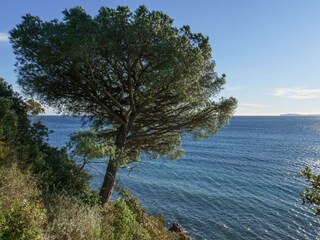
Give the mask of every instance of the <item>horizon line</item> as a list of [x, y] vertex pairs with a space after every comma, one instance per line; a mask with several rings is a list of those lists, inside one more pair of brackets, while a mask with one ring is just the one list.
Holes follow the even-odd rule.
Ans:
[[[246, 117], [252, 116], [252, 117], [275, 116], [320, 116], [320, 113], [286, 113], [282, 114], [235, 114], [230, 117]], [[32, 117], [41, 116], [66, 116], [73, 117], [73, 115], [61, 114], [39, 114]], [[74, 116], [77, 117], [83, 117], [80, 115], [78, 116]]]

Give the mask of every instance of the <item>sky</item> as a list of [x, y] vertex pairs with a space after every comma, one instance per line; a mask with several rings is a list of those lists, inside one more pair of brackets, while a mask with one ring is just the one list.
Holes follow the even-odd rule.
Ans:
[[[0, 76], [10, 83], [17, 92], [21, 90], [16, 83], [15, 62], [15, 57], [8, 39], [8, 32], [21, 22], [21, 17], [28, 13], [39, 17], [44, 20], [62, 19], [62, 11], [77, 6], [82, 6], [90, 15], [96, 15], [100, 7], [105, 6], [114, 8], [120, 5], [129, 6], [133, 11], [140, 5], [145, 5], [150, 10], [160, 10], [167, 14], [174, 19], [174, 25], [178, 27], [189, 24], [193, 32], [200, 32], [209, 37], [213, 52], [213, 58], [216, 63], [216, 72], [220, 74], [225, 73], [227, 77], [227, 82], [220, 96], [225, 97], [233, 96], [238, 99], [238, 107], [235, 115], [277, 115], [285, 113], [312, 114], [320, 114], [320, 0], [196, 0], [80, 0], [27, 0], [2, 0], [0, 11]], [[47, 109], [47, 114], [54, 114], [53, 109]]]

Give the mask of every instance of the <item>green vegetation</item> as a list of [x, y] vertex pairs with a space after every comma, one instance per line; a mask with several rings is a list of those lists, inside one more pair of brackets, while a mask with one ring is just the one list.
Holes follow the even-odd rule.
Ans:
[[[211, 48], [208, 38], [199, 33], [192, 33], [189, 26], [175, 27], [171, 18], [160, 11], [148, 11], [143, 5], [133, 13], [126, 6], [113, 9], [102, 7], [96, 17], [89, 16], [85, 10], [79, 7], [64, 11], [64, 20], [43, 21], [38, 17], [27, 15], [23, 17], [23, 22], [11, 31], [11, 40], [17, 59], [17, 68], [19, 75], [19, 83], [26, 93], [35, 95], [42, 101], [68, 114], [89, 116], [94, 129], [88, 133], [91, 137], [95, 132], [97, 141], [107, 144], [110, 150], [104, 153], [110, 157], [105, 177], [100, 193], [102, 204], [108, 204], [114, 189], [118, 168], [135, 161], [139, 161], [142, 151], [153, 157], [166, 156], [174, 160], [182, 156], [181, 139], [182, 134], [191, 134], [196, 139], [209, 136], [215, 133], [226, 123], [236, 107], [236, 100], [233, 98], [216, 100], [225, 82], [225, 75], [220, 76], [214, 71], [215, 64], [211, 56]], [[84, 163], [91, 158], [82, 147], [79, 155], [84, 156]]]
[[98, 201], [98, 195], [90, 189], [88, 182], [90, 178], [86, 173], [82, 172], [79, 175], [79, 168], [74, 162], [69, 160], [65, 149], [58, 149], [51, 147], [44, 141], [48, 134], [48, 130], [39, 122], [31, 123], [28, 117], [30, 109], [30, 105], [24, 102], [17, 94], [12, 91], [11, 87], [6, 84], [3, 79], [0, 79], [0, 103], [1, 107], [0, 118], [0, 160], [3, 162], [17, 162], [22, 169], [29, 170], [38, 178], [37, 184], [41, 191], [48, 192], [56, 191], [58, 192], [65, 191], [87, 202], [93, 202]]
[[320, 175], [318, 174], [313, 173], [311, 169], [307, 166], [300, 174], [300, 175], [305, 177], [307, 181], [310, 185], [309, 187], [306, 187], [301, 195], [302, 196], [303, 204], [306, 204], [311, 205], [312, 210], [315, 215], [319, 216], [320, 214]]
[[1, 193], [0, 198], [0, 239], [12, 240], [23, 239], [43, 239], [44, 233], [43, 227], [44, 227], [46, 212], [41, 202], [40, 194], [36, 186], [36, 182], [29, 173], [22, 173], [19, 169], [16, 164], [13, 164], [9, 167], [0, 166], [0, 189]]
[[48, 219], [47, 232], [48, 239], [100, 239], [101, 231], [101, 216], [102, 210], [100, 206], [96, 204], [91, 206], [84, 203], [80, 201], [72, 196], [57, 194], [53, 194], [46, 197], [47, 215]]
[[0, 195], [0, 240], [33, 240], [47, 239], [58, 240], [65, 239], [72, 240], [87, 239], [92, 240], [169, 239], [186, 239], [185, 235], [168, 231], [165, 227], [160, 217], [150, 216], [142, 208], [134, 197], [122, 190], [122, 198], [114, 204], [110, 203], [102, 207], [97, 193], [91, 190], [88, 183], [90, 177], [68, 158], [65, 149], [60, 150], [49, 146], [44, 140], [47, 136], [48, 130], [38, 122], [31, 123], [27, 114], [32, 114], [41, 109], [37, 104], [31, 104], [39, 110], [30, 109], [30, 105], [24, 101], [0, 78]]

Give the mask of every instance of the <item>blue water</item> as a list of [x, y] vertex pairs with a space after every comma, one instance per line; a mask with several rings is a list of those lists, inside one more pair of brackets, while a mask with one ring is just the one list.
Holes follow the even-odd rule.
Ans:
[[[133, 193], [150, 213], [161, 213], [165, 215], [168, 222], [178, 222], [196, 239], [320, 239], [320, 222], [306, 207], [301, 205], [300, 195], [306, 182], [297, 174], [307, 165], [314, 168], [318, 168], [320, 164], [320, 117], [233, 117], [229, 125], [212, 138], [199, 141], [195, 141], [187, 136], [183, 140], [183, 145], [186, 152], [185, 156], [177, 161], [161, 160], [153, 161], [145, 159], [140, 163], [133, 165], [134, 169], [121, 169], [118, 181]], [[76, 118], [53, 116], [45, 116], [42, 121], [48, 128], [55, 131], [50, 136], [49, 142], [54, 146], [61, 147], [68, 141], [69, 134], [77, 130], [82, 126], [80, 120]], [[93, 177], [92, 186], [96, 189], [100, 187], [107, 163], [92, 163], [87, 169]]]

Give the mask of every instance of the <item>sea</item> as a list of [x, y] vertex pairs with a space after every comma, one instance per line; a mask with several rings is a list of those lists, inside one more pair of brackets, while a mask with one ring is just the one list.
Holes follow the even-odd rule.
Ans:
[[[195, 239], [246, 239], [277, 239], [281, 240], [290, 239], [320, 239], [320, 219], [312, 214], [309, 207], [302, 204], [301, 193], [306, 185], [306, 180], [298, 174], [306, 165], [317, 171], [320, 165], [320, 116], [261, 116], [257, 117], [235, 116], [230, 121], [220, 132], [210, 138], [196, 141], [190, 136], [184, 136], [182, 141], [185, 154], [181, 159], [173, 161], [167, 159], [151, 160], [145, 155], [141, 162], [129, 166], [120, 170], [117, 182], [134, 194], [150, 214], [164, 214], [168, 226], [176, 221]], [[58, 116], [41, 116], [41, 120], [52, 132], [49, 137], [49, 142], [52, 146], [61, 147], [68, 142], [70, 134], [85, 128], [79, 118]], [[91, 162], [86, 169], [92, 177], [91, 184], [93, 188], [98, 190], [102, 183], [107, 161], [101, 161]]]

